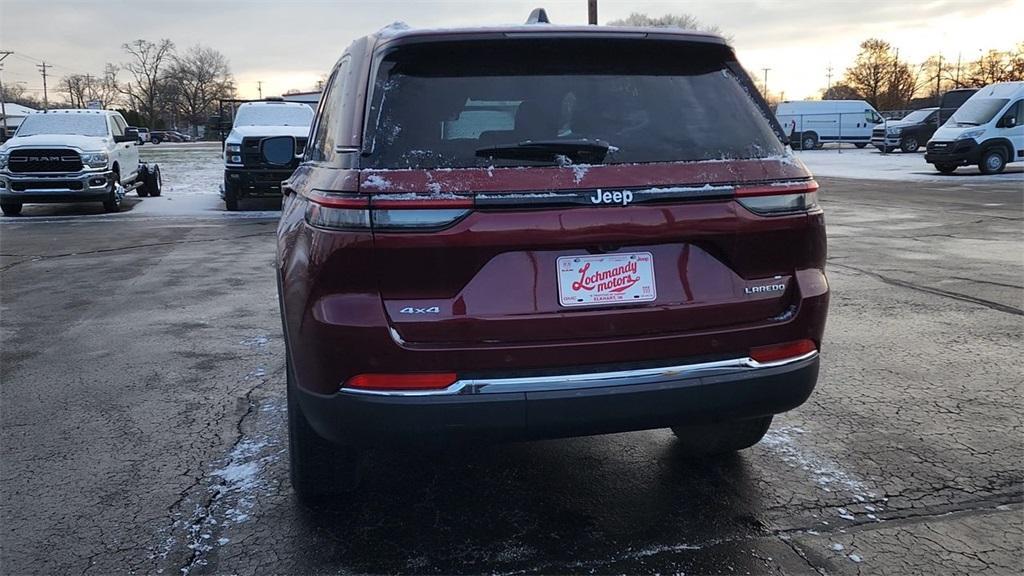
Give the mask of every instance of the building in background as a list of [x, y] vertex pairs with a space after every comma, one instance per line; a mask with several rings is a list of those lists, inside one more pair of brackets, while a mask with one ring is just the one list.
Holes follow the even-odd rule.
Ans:
[[304, 103], [315, 109], [317, 108], [322, 92], [318, 91], [311, 92], [296, 92], [285, 94], [281, 97], [286, 101], [291, 102], [297, 102]]
[[[4, 141], [12, 135], [20, 125], [24, 118], [28, 115], [36, 112], [36, 110], [17, 104], [9, 103], [5, 103], [1, 109], [6, 115], [5, 119], [0, 114], [0, 141]], [[3, 134], [3, 122], [6, 121], [7, 133]]]

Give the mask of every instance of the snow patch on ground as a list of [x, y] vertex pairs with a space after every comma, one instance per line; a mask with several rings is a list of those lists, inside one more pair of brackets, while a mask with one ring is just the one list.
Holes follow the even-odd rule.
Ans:
[[841, 468], [839, 464], [825, 457], [820, 456], [804, 449], [799, 444], [798, 437], [806, 432], [797, 426], [786, 426], [776, 429], [771, 429], [760, 443], [779, 455], [786, 464], [792, 467], [801, 469], [811, 475], [818, 487], [827, 492], [838, 490], [844, 490], [851, 493], [854, 497], [865, 494], [869, 497], [873, 497], [861, 481], [853, 477]]

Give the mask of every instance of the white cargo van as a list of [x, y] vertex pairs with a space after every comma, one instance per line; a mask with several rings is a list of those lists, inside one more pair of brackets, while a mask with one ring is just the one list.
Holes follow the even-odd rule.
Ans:
[[925, 160], [942, 173], [952, 173], [958, 166], [977, 165], [983, 174], [994, 174], [1002, 172], [1007, 163], [1024, 161], [1024, 82], [1006, 82], [989, 85], [976, 92], [933, 135], [927, 145]]
[[776, 111], [777, 120], [790, 137], [791, 144], [794, 148], [806, 150], [821, 147], [825, 142], [845, 142], [854, 143], [861, 149], [870, 142], [874, 126], [883, 123], [883, 119], [870, 104], [862, 100], [822, 100], [820, 101], [785, 101], [779, 104]]

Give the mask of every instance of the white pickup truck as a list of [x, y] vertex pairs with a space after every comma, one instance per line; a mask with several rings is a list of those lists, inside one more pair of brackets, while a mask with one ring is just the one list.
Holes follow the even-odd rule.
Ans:
[[14, 136], [0, 147], [0, 207], [5, 216], [19, 215], [25, 203], [102, 202], [106, 212], [117, 212], [127, 191], [135, 189], [139, 196], [159, 196], [161, 192], [161, 178], [158, 165], [140, 163], [137, 146], [138, 134], [129, 128], [120, 113], [104, 110], [68, 109], [34, 113], [24, 119]]

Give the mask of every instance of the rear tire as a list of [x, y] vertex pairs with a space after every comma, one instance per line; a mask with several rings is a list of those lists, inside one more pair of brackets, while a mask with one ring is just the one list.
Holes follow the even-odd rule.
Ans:
[[0, 203], [0, 211], [6, 216], [19, 216], [22, 210], [23, 204], [19, 203]]
[[773, 419], [773, 415], [746, 420], [720, 422], [713, 424], [680, 426], [672, 427], [672, 431], [676, 435], [678, 444], [689, 456], [712, 456], [730, 453], [750, 447], [759, 442], [767, 432]]
[[818, 137], [816, 133], [810, 132], [801, 135], [801, 150], [812, 150], [818, 147]]
[[162, 190], [162, 178], [159, 166], [155, 164], [148, 168], [143, 184], [140, 190], [144, 189], [146, 194], [153, 197], [157, 197], [161, 196]]
[[290, 477], [292, 486], [301, 502], [308, 504], [314, 504], [326, 498], [342, 496], [355, 490], [359, 482], [360, 464], [357, 452], [352, 449], [334, 444], [319, 436], [306, 419], [296, 397], [294, 378], [289, 359], [287, 369], [287, 398], [290, 468]]
[[920, 146], [918, 141], [916, 137], [912, 136], [907, 136], [902, 139], [900, 146], [901, 150], [905, 153], [912, 153], [917, 151]]
[[1005, 169], [1006, 159], [1002, 150], [998, 148], [991, 148], [983, 152], [981, 159], [978, 165], [980, 171], [984, 174], [999, 174]]
[[943, 174], [951, 174], [959, 167], [955, 164], [945, 164], [939, 163], [941, 164], [935, 164], [935, 169], [939, 172]]
[[140, 165], [138, 173], [136, 177], [138, 185], [135, 190], [138, 197], [145, 197], [149, 196], [149, 193], [145, 186], [146, 179], [148, 176], [148, 169], [146, 166]]

